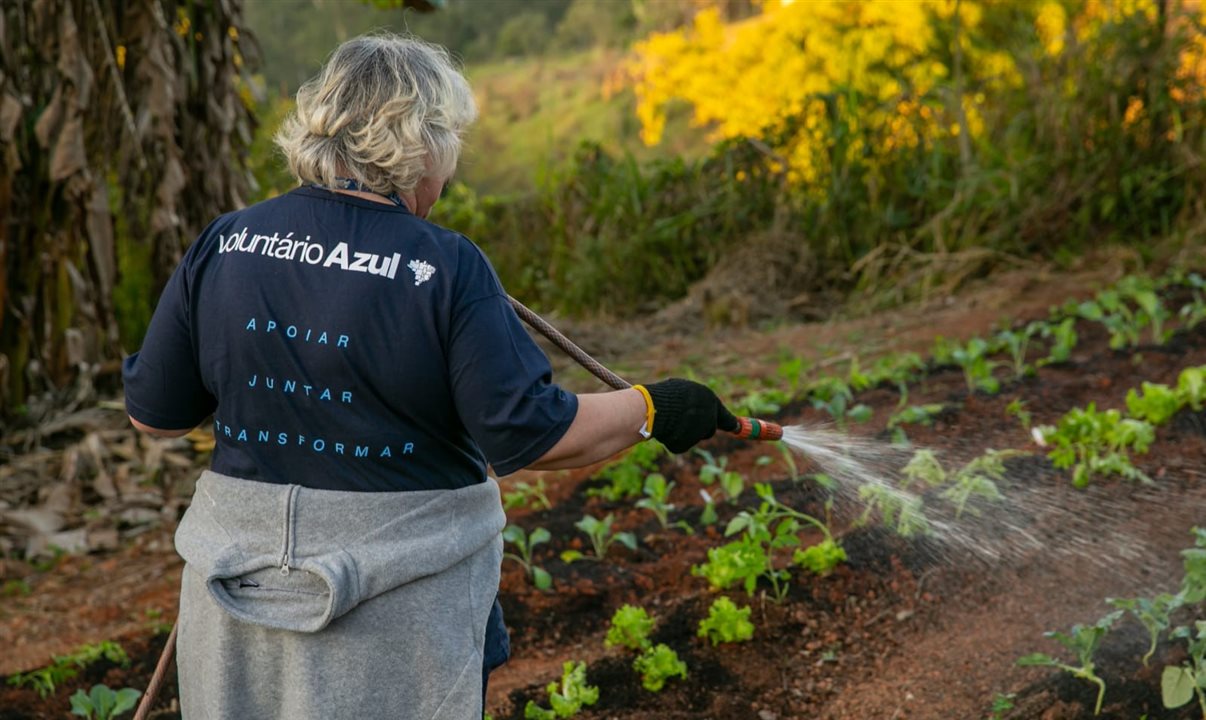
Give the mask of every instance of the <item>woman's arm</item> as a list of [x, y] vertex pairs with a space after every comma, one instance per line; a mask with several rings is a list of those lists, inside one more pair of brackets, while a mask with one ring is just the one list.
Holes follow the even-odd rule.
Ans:
[[551, 470], [582, 467], [608, 458], [642, 440], [639, 430], [646, 419], [646, 403], [641, 393], [633, 388], [605, 393], [579, 395], [577, 414], [565, 434], [551, 449], [525, 468], [531, 470]]

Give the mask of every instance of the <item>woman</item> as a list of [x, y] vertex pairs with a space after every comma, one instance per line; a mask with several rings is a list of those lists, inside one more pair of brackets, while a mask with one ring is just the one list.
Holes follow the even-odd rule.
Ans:
[[124, 364], [128, 414], [136, 428], [164, 438], [182, 435], [212, 414], [216, 446], [175, 539], [186, 565], [182, 585], [177, 658], [184, 718], [477, 718], [482, 714], [486, 675], [509, 653], [497, 595], [505, 518], [487, 464], [497, 473], [578, 467], [604, 459], [651, 435], [677, 453], [737, 422], [706, 386], [675, 379], [622, 391], [576, 396], [553, 384], [547, 359], [522, 329], [488, 260], [469, 239], [424, 221], [456, 166], [463, 133], [477, 115], [470, 88], [442, 49], [413, 39], [372, 35], [340, 45], [320, 74], [298, 92], [296, 110], [276, 138], [301, 186], [290, 193], [217, 218], [191, 246], [163, 292], [142, 348]]

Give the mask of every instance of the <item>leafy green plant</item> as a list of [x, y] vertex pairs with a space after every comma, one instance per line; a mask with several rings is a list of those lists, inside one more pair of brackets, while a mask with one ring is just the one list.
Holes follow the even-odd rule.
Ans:
[[1048, 455], [1056, 467], [1062, 469], [1073, 468], [1073, 482], [1076, 487], [1086, 487], [1094, 476], [1104, 474], [1118, 474], [1128, 479], [1149, 482], [1149, 478], [1130, 462], [1129, 452], [1145, 453], [1154, 439], [1154, 428], [1149, 422], [1128, 418], [1124, 420], [1118, 410], [1097, 411], [1094, 403], [1090, 403], [1085, 409], [1075, 408], [1064, 415], [1055, 426], [1044, 426], [1037, 431], [1043, 442], [1054, 446]]
[[609, 484], [601, 488], [592, 488], [587, 491], [588, 496], [599, 496], [611, 502], [639, 497], [643, 490], [645, 477], [656, 469], [658, 461], [665, 453], [665, 447], [655, 441], [637, 443], [623, 457], [605, 466], [599, 473], [598, 477], [607, 480]]
[[992, 704], [991, 703], [989, 720], [1002, 720], [1005, 713], [1011, 710], [1015, 707], [1016, 694], [1012, 693], [995, 693]]
[[652, 692], [659, 692], [668, 680], [674, 677], [686, 678], [688, 669], [686, 663], [680, 660], [676, 652], [664, 644], [659, 644], [644, 651], [634, 662], [633, 666], [635, 671], [641, 675], [643, 688]]
[[728, 597], [722, 596], [713, 601], [709, 609], [708, 616], [699, 623], [697, 636], [709, 638], [713, 646], [722, 643], [730, 643], [748, 641], [753, 637], [754, 625], [748, 620], [752, 609], [747, 606], [739, 607]]
[[945, 483], [947, 478], [946, 472], [934, 452], [928, 449], [920, 449], [915, 452], [910, 460], [901, 470], [903, 480], [900, 484], [903, 489], [918, 483], [926, 487], [936, 487]]
[[777, 552], [800, 546], [799, 534], [807, 524], [821, 531], [828, 545], [806, 557], [805, 567], [816, 567], [822, 575], [846, 557], [834, 540], [827, 524], [814, 517], [790, 508], [777, 500], [770, 485], [759, 483], [755, 487], [761, 501], [757, 511], [743, 510], [730, 521], [725, 532], [726, 538], [741, 533], [740, 538], [723, 546], [709, 549], [707, 561], [691, 570], [694, 575], [705, 577], [714, 588], [725, 589], [740, 582], [750, 596], [761, 577], [771, 582], [774, 602], [781, 602], [787, 595], [790, 571], [777, 566]]
[[67, 655], [52, 656], [52, 663], [48, 666], [24, 673], [16, 673], [7, 679], [7, 684], [18, 687], [31, 686], [43, 699], [53, 694], [63, 683], [77, 675], [79, 671], [103, 659], [123, 667], [128, 667], [130, 662], [127, 654], [118, 643], [111, 641], [103, 641], [96, 644], [83, 644]]
[[1166, 385], [1142, 382], [1142, 395], [1133, 388], [1128, 391], [1126, 398], [1126, 405], [1131, 416], [1148, 422], [1154, 425], [1162, 425], [1172, 418], [1181, 408], [1183, 404], [1177, 392]]
[[639, 651], [646, 649], [652, 645], [649, 636], [657, 623], [642, 607], [625, 604], [614, 613], [604, 643], [609, 647], [620, 646]]
[[1111, 288], [1098, 293], [1095, 299], [1079, 304], [1078, 313], [1086, 319], [1102, 323], [1110, 334], [1110, 347], [1114, 349], [1133, 348], [1140, 344], [1144, 329], [1151, 327], [1151, 341], [1158, 345], [1166, 342], [1171, 333], [1165, 327], [1165, 322], [1172, 316], [1163, 306], [1150, 280], [1129, 275]]
[[894, 442], [903, 445], [907, 443], [907, 437], [902, 426], [906, 424], [918, 424], [928, 427], [932, 426], [934, 420], [946, 410], [947, 406], [941, 403], [934, 403], [921, 405], [912, 405], [899, 410], [889, 417], [886, 428], [892, 432]]
[[533, 506], [546, 510], [551, 509], [552, 506], [546, 494], [546, 485], [543, 477], [534, 484], [522, 481], [516, 483], [513, 490], [503, 494], [503, 505], [505, 511], [518, 507], [525, 507]]
[[866, 422], [872, 415], [872, 409], [864, 404], [853, 404], [853, 393], [851, 387], [839, 378], [830, 377], [816, 383], [810, 389], [811, 403], [814, 408], [826, 412], [834, 421], [840, 430], [846, 430], [848, 419], [857, 422]]
[[637, 546], [635, 536], [630, 532], [613, 533], [612, 528], [614, 517], [611, 513], [601, 520], [590, 515], [586, 515], [574, 525], [589, 537], [596, 558], [603, 559], [611, 545], [618, 542], [631, 550], [635, 551]]
[[1176, 391], [1178, 400], [1183, 406], [1188, 405], [1194, 412], [1201, 411], [1206, 400], [1206, 365], [1184, 369], [1179, 376]]
[[1179, 666], [1168, 665], [1163, 669], [1161, 683], [1163, 704], [1166, 708], [1174, 709], [1189, 703], [1196, 695], [1204, 720], [1206, 720], [1206, 621], [1197, 621], [1192, 629], [1187, 626], [1177, 627], [1170, 635], [1175, 639], [1185, 640], [1187, 647], [1187, 660]]
[[1189, 302], [1182, 306], [1178, 314], [1185, 329], [1192, 329], [1206, 319], [1206, 300], [1203, 296], [1203, 290], [1206, 290], [1206, 279], [1196, 273], [1191, 273], [1183, 281], [1191, 288], [1192, 298]]
[[1071, 358], [1071, 354], [1078, 342], [1078, 337], [1075, 327], [1076, 317], [1068, 317], [1057, 323], [1047, 323], [1042, 326], [1042, 337], [1052, 340], [1046, 357], [1038, 361], [1039, 366], [1066, 362]]
[[587, 685], [586, 668], [585, 662], [566, 661], [563, 665], [563, 672], [560, 682], [550, 683], [546, 689], [549, 696], [551, 709], [542, 708], [533, 701], [529, 700], [524, 711], [525, 720], [553, 720], [572, 717], [578, 714], [584, 706], [594, 705], [599, 699], [599, 687]]
[[1111, 606], [1128, 613], [1141, 623], [1148, 632], [1150, 641], [1148, 652], [1141, 658], [1145, 667], [1156, 652], [1160, 635], [1170, 627], [1172, 614], [1183, 605], [1181, 596], [1163, 593], [1153, 598], [1106, 599]]
[[70, 698], [72, 714], [82, 716], [90, 720], [108, 720], [115, 718], [133, 708], [141, 694], [138, 690], [130, 688], [124, 688], [116, 692], [101, 683], [93, 686], [87, 695], [82, 689], [76, 691]]
[[1005, 410], [1006, 414], [1016, 417], [1022, 425], [1024, 429], [1029, 430], [1031, 426], [1031, 413], [1025, 409], [1026, 402], [1020, 398], [1015, 398], [1006, 406]]
[[1045, 326], [1045, 323], [1037, 322], [1032, 322], [1017, 330], [1003, 330], [998, 333], [995, 339], [998, 346], [1007, 352], [1010, 358], [1010, 366], [1015, 380], [1034, 374], [1034, 367], [1026, 362], [1029, 345], [1032, 339], [1039, 334]]
[[699, 481], [706, 486], [718, 481], [729, 502], [736, 502], [744, 490], [744, 477], [738, 472], [726, 470], [728, 459], [725, 455], [718, 458], [708, 451], [701, 448], [695, 448], [694, 452], [704, 459], [704, 463], [699, 472]]
[[526, 534], [523, 528], [515, 525], [507, 525], [502, 534], [505, 542], [512, 544], [516, 547], [518, 554], [508, 552], [504, 553], [504, 558], [509, 558], [521, 564], [524, 570], [537, 589], [546, 590], [552, 586], [552, 579], [548, 572], [533, 562], [532, 555], [535, 546], [549, 541], [551, 536], [548, 530], [542, 527], [534, 529], [530, 536]]
[[1036, 666], [1057, 668], [1099, 686], [1094, 715], [1100, 714], [1106, 690], [1106, 683], [1094, 673], [1096, 668], [1093, 657], [1102, 640], [1122, 614], [1121, 610], [1107, 614], [1092, 626], [1075, 625], [1068, 634], [1056, 631], [1045, 633], [1046, 637], [1052, 638], [1076, 655], [1079, 666], [1064, 663], [1049, 655], [1042, 653], [1034, 653], [1020, 658], [1016, 664], [1023, 666]]
[[996, 394], [1000, 389], [1000, 383], [993, 375], [993, 370], [998, 364], [989, 358], [990, 346], [983, 338], [973, 338], [964, 346], [956, 347], [951, 353], [952, 360], [962, 368], [969, 393], [981, 390], [990, 394]]
[[[949, 487], [943, 490], [940, 496], [956, 505], [956, 518], [960, 517], [967, 508], [970, 501], [977, 499], [998, 502], [1004, 499], [996, 484], [1005, 477], [1004, 461], [1009, 458], [1025, 454], [1021, 451], [1011, 450], [998, 451], [989, 449], [985, 453], [970, 461], [957, 471], [951, 479]], [[972, 512], [978, 516], [979, 512], [973, 507]]]
[[902, 537], [911, 538], [919, 534], [928, 534], [930, 525], [926, 516], [922, 497], [884, 483], [874, 482], [861, 485], [858, 492], [860, 500], [866, 505], [856, 524], [865, 525], [873, 515], [878, 514], [883, 525]]
[[663, 530], [668, 527], [668, 514], [676, 507], [668, 502], [669, 495], [676, 483], [667, 483], [665, 477], [659, 473], [652, 473], [646, 477], [644, 488], [645, 496], [636, 502], [636, 507], [649, 510], [654, 514]]
[[797, 548], [793, 554], [793, 563], [809, 570], [814, 574], [820, 576], [827, 575], [840, 564], [848, 559], [847, 553], [833, 538], [827, 538], [804, 549]]

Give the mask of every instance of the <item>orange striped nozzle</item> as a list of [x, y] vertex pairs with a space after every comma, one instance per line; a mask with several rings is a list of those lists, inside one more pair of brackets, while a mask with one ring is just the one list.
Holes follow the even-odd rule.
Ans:
[[768, 421], [745, 417], [737, 417], [739, 428], [733, 433], [737, 438], [764, 441], [776, 441], [782, 439], [783, 433], [782, 426]]

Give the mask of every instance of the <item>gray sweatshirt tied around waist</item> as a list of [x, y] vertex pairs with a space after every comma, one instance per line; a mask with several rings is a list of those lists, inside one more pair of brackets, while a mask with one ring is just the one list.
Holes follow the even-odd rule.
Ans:
[[176, 534], [176, 548], [187, 563], [182, 589], [179, 652], [182, 712], [185, 718], [278, 717], [467, 719], [481, 717], [480, 670], [486, 620], [498, 586], [505, 519], [494, 480], [459, 489], [389, 493], [342, 492], [247, 481], [205, 471]]

